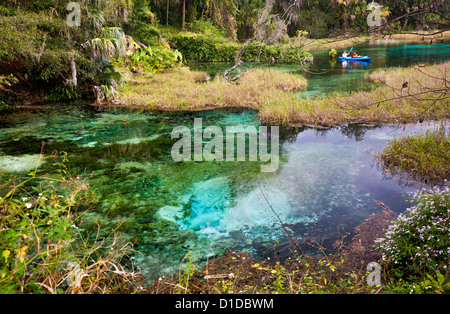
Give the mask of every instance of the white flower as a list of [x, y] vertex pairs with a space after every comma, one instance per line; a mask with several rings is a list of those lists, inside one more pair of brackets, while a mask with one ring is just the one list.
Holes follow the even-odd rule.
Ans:
[[27, 199], [28, 198], [24, 197], [22, 199], [23, 202], [27, 201]]
[[26, 203], [25, 205], [29, 210], [33, 205], [31, 203]]

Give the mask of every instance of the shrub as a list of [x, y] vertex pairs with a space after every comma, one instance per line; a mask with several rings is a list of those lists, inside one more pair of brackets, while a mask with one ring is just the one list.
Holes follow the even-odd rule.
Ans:
[[377, 240], [376, 245], [382, 256], [382, 260], [388, 264], [392, 269], [394, 273], [401, 276], [406, 275], [413, 276], [425, 276], [426, 273], [447, 272], [450, 261], [450, 193], [448, 186], [441, 190], [436, 189], [430, 191], [422, 190], [413, 194], [413, 200], [416, 204], [399, 215], [398, 219], [389, 226], [384, 237]]
[[292, 48], [281, 45], [266, 45], [258, 42], [254, 42], [245, 46], [235, 43], [227, 42], [220, 38], [216, 37], [211, 37], [200, 34], [183, 33], [172, 37], [169, 40], [175, 48], [179, 50], [183, 56], [183, 59], [187, 62], [235, 62], [237, 54], [241, 48], [241, 60], [245, 62], [270, 62], [274, 60], [281, 63], [288, 63], [297, 62], [304, 59], [312, 61], [312, 55], [299, 48]]
[[[220, 39], [201, 34], [185, 33], [181, 33], [181, 34], [171, 37], [167, 40], [183, 55], [183, 59], [187, 62], [233, 62], [234, 60], [237, 45], [227, 43]], [[228, 47], [222, 50], [222, 46], [226, 46]]]
[[158, 43], [150, 47], [144, 49], [140, 46], [133, 40], [129, 39], [130, 42], [136, 47], [136, 51], [133, 53], [130, 49], [127, 53], [130, 63], [130, 67], [135, 67], [142, 66], [146, 71], [153, 72], [161, 72], [167, 69], [171, 69], [177, 67], [182, 61], [182, 55], [176, 50], [172, 50], [169, 46], [165, 41], [161, 39]]

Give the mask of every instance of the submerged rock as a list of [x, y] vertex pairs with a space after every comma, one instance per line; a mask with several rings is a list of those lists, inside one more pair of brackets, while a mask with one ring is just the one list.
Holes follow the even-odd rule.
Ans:
[[42, 164], [46, 160], [39, 154], [32, 154], [34, 155], [10, 156], [0, 156], [0, 171], [7, 172], [18, 173], [29, 172], [34, 170]]
[[232, 203], [231, 190], [229, 186], [229, 179], [220, 177], [195, 184], [191, 191], [185, 195], [182, 202], [184, 205], [179, 207], [167, 206], [160, 209], [159, 212], [160, 217], [168, 220], [177, 222], [180, 229], [191, 229], [197, 231], [203, 228], [217, 226], [227, 212]]

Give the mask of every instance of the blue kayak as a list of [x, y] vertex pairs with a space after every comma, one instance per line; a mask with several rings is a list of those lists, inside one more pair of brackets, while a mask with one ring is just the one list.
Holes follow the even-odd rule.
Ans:
[[371, 61], [371, 57], [365, 56], [361, 56], [363, 57], [354, 57], [356, 58], [348, 57], [346, 58], [342, 57], [338, 57], [338, 60], [341, 61], [354, 62], [352, 61], [369, 62]]

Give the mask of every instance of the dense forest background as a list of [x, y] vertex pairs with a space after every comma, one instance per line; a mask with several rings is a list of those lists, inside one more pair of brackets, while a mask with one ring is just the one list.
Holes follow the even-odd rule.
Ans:
[[[88, 96], [113, 98], [122, 80], [118, 67], [146, 60], [146, 70], [157, 72], [176, 66], [182, 62], [210, 61], [234, 61], [237, 50], [247, 41], [264, 42], [273, 46], [286, 44], [288, 39], [301, 36], [308, 38], [332, 38], [344, 35], [349, 36], [370, 32], [413, 32], [427, 30], [443, 30], [448, 28], [448, 2], [444, 0], [419, 0], [378, 1], [383, 7], [381, 12], [382, 25], [372, 30], [367, 22], [369, 1], [347, 0], [120, 0], [103, 1], [99, 0], [83, 0], [75, 1], [80, 7], [80, 25], [71, 27], [67, 22], [74, 9], [67, 6], [71, 1], [31, 0], [3, 0], [0, 8], [0, 110], [9, 110], [14, 104], [41, 101], [62, 101]], [[281, 53], [275, 48], [270, 49], [272, 56]], [[253, 61], [250, 55], [246, 60]]]

